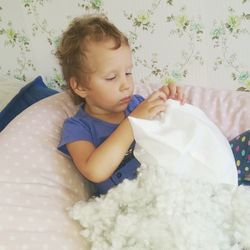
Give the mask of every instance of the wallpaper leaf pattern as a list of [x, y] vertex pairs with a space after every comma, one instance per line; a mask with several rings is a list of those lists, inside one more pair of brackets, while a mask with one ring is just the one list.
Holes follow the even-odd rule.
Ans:
[[[6, 75], [11, 76], [12, 76], [17, 79], [25, 81], [26, 77], [25, 72], [27, 68], [30, 68], [35, 71], [35, 67], [32, 62], [33, 61], [29, 58], [30, 46], [30, 42], [28, 37], [26, 36], [24, 31], [20, 31], [15, 29], [13, 26], [12, 22], [10, 20], [6, 23], [4, 24], [2, 19], [0, 16], [0, 36], [4, 38], [3, 41], [4, 47], [8, 47], [17, 48], [19, 49], [19, 52], [16, 58], [17, 63], [16, 67], [12, 69], [8, 69]], [[2, 11], [2, 7], [0, 7], [0, 11]], [[2, 62], [0, 68], [1, 70], [2, 68]]]
[[[243, 65], [240, 64], [239, 59], [236, 52], [231, 52], [228, 43], [230, 39], [238, 39], [242, 35], [250, 35], [250, 31], [245, 28], [244, 22], [249, 22], [250, 18], [249, 19], [249, 14], [245, 14], [244, 12], [241, 14], [236, 13], [233, 8], [228, 8], [228, 16], [226, 20], [218, 25], [212, 30], [211, 35], [214, 42], [214, 48], [220, 49], [220, 53], [221, 55], [216, 58], [213, 69], [216, 71], [220, 66], [225, 65], [230, 67], [232, 72], [231, 73], [232, 79], [244, 85], [244, 87], [239, 88], [242, 90], [250, 90], [250, 71], [246, 69]], [[246, 1], [243, 1], [244, 4]]]
[[[204, 85], [208, 85], [216, 87], [236, 89], [246, 91], [250, 91], [250, 62], [249, 58], [250, 30], [250, 0], [244, 0], [199, 1], [193, 0], [139, 0], [135, 1], [107, 0], [78, 0], [74, 1], [44, 0], [20, 0], [15, 2], [4, 0], [0, 1], [0, 47], [1, 51], [0, 64], [0, 75], [28, 81], [38, 75], [42, 75], [50, 87], [63, 89], [65, 85], [61, 71], [54, 54], [62, 33], [70, 21], [76, 16], [92, 13], [103, 13], [123, 31], [127, 34], [134, 55], [135, 75], [136, 81], [146, 85], [156, 82], [167, 84], [173, 82]], [[21, 13], [16, 17], [16, 12]]]

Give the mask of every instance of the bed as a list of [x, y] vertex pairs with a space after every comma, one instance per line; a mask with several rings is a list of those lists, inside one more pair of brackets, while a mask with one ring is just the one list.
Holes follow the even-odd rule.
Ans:
[[[23, 249], [30, 250], [53, 250], [57, 249], [70, 250], [88, 249], [87, 243], [80, 234], [81, 227], [68, 216], [68, 208], [80, 200], [87, 200], [93, 192], [93, 188], [78, 172], [70, 159], [59, 153], [57, 149], [60, 133], [64, 119], [74, 114], [79, 106], [75, 104], [69, 91], [64, 91], [60, 93], [54, 93], [40, 101], [34, 100], [34, 104], [21, 111], [0, 133], [0, 166], [1, 170], [0, 181], [0, 250], [19, 250]], [[250, 93], [227, 90], [212, 89], [196, 86], [184, 86], [185, 93], [188, 98], [188, 102], [202, 109], [207, 115], [220, 129], [227, 138], [231, 139], [250, 128]], [[148, 95], [143, 86], [138, 86], [137, 92]], [[22, 83], [14, 90], [17, 91], [26, 84]]]

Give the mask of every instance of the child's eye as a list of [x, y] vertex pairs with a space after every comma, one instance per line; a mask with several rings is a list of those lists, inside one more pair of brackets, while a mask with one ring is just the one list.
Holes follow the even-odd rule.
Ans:
[[117, 76], [115, 76], [111, 77], [105, 78], [105, 80], [110, 81], [114, 80], [116, 77]]
[[132, 72], [128, 72], [127, 71], [126, 76], [128, 76], [132, 75]]

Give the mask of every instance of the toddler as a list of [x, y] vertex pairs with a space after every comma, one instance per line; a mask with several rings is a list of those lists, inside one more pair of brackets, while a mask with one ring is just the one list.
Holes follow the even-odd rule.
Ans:
[[[73, 20], [69, 27], [64, 33], [56, 54], [60, 62], [65, 80], [74, 95], [81, 103], [79, 111], [72, 117], [67, 119], [64, 124], [60, 143], [58, 149], [71, 157], [81, 174], [94, 184], [98, 194], [105, 194], [111, 188], [119, 184], [125, 179], [134, 179], [140, 164], [133, 154], [135, 143], [131, 127], [127, 117], [131, 116], [144, 119], [149, 119], [153, 118], [165, 110], [165, 101], [170, 98], [184, 103], [184, 97], [182, 89], [174, 84], [165, 86], [154, 92], [146, 99], [139, 95], [133, 95], [134, 88], [132, 71], [133, 67], [132, 56], [127, 37], [103, 16], [82, 16]], [[230, 142], [232, 147], [238, 169], [239, 179], [239, 184], [244, 183], [245, 177], [250, 171], [250, 155], [249, 151], [250, 139], [250, 132], [248, 131]]]
[[60, 142], [58, 149], [71, 157], [81, 174], [94, 184], [98, 194], [104, 194], [112, 187], [127, 179], [132, 179], [136, 177], [137, 169], [140, 165], [133, 154], [135, 144], [131, 127], [127, 117], [131, 116], [144, 119], [151, 119], [165, 110], [165, 101], [169, 98], [178, 100], [184, 104], [184, 98], [182, 89], [174, 84], [165, 86], [154, 92], [146, 99], [139, 95], [133, 95], [134, 87], [132, 71], [133, 67], [132, 56], [127, 37], [103, 16], [86, 16], [74, 19], [68, 28], [64, 33], [57, 53], [65, 79], [73, 93], [81, 102], [79, 111], [72, 117], [65, 121]]

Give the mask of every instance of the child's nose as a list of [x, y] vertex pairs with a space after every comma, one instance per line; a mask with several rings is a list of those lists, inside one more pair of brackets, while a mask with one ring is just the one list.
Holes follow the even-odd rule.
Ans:
[[125, 77], [124, 76], [121, 80], [120, 89], [122, 90], [126, 90], [130, 88], [130, 84], [132, 84], [130, 82], [131, 80]]

